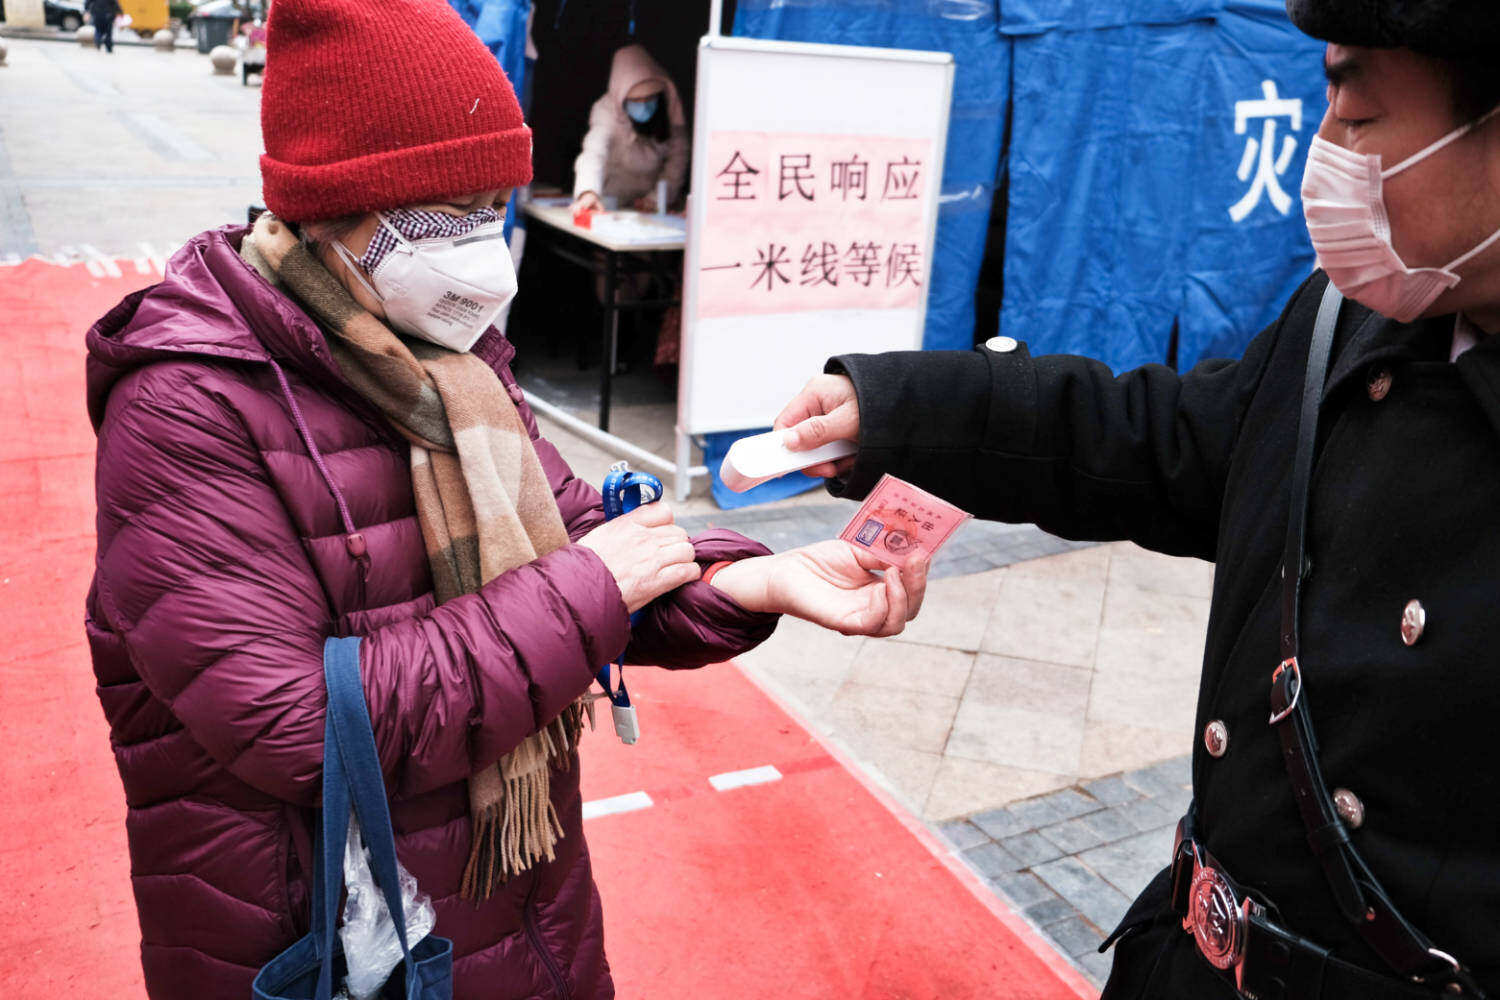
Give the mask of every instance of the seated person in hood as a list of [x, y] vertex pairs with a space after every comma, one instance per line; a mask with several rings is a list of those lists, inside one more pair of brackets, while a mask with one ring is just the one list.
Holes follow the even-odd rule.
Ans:
[[658, 180], [667, 180], [667, 209], [677, 204], [683, 190], [689, 154], [689, 138], [681, 100], [676, 86], [643, 46], [632, 44], [615, 52], [607, 93], [596, 101], [590, 112], [590, 126], [575, 164], [575, 209], [602, 210], [604, 197], [616, 197], [620, 208], [630, 207], [655, 212]]

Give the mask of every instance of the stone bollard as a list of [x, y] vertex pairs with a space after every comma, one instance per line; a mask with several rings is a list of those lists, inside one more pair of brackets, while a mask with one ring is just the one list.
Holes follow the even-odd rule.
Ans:
[[94, 29], [92, 25], [82, 25], [77, 29], [76, 38], [80, 45], [87, 47], [93, 47], [95, 40]]
[[162, 28], [153, 34], [153, 45], [156, 50], [169, 53], [175, 51], [176, 45], [176, 38], [173, 32], [167, 28]]
[[231, 46], [221, 45], [213, 48], [209, 54], [215, 75], [231, 75], [235, 72], [239, 57], [238, 51]]

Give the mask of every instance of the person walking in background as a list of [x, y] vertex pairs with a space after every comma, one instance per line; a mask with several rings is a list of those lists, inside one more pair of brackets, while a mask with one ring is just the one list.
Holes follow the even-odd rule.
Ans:
[[115, 21], [122, 9], [117, 0], [87, 0], [87, 11], [94, 27], [94, 41], [96, 50], [103, 49], [112, 55], [113, 49], [113, 34]]
[[327, 636], [361, 635], [361, 675], [387, 785], [400, 860], [434, 902], [437, 934], [453, 941], [456, 1000], [602, 1000], [613, 995], [578, 788], [585, 697], [600, 666], [616, 659], [684, 669], [727, 660], [768, 638], [782, 612], [854, 634], [895, 635], [921, 605], [926, 567], [881, 575], [851, 546], [837, 540], [779, 554], [725, 529], [689, 537], [662, 501], [605, 523], [599, 492], [577, 479], [538, 426], [508, 366], [515, 350], [491, 323], [517, 289], [501, 215], [512, 189], [531, 180], [531, 134], [505, 75], [484, 45], [443, 0], [277, 0], [269, 17], [261, 170], [267, 211], [250, 230], [236, 225], [199, 234], [172, 258], [164, 282], [130, 295], [88, 331], [88, 409], [97, 433], [97, 556], [85, 627], [129, 811], [126, 822], [147, 992], [155, 1000], [244, 1000], [257, 969], [308, 930], [325, 713], [322, 649]]

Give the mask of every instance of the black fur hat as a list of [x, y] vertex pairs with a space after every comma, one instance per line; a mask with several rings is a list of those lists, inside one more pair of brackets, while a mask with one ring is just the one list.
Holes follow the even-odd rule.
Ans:
[[1380, 48], [1405, 48], [1442, 58], [1462, 58], [1490, 54], [1500, 61], [1500, 0], [1285, 0], [1290, 20], [1302, 31], [1320, 40], [1349, 45]]

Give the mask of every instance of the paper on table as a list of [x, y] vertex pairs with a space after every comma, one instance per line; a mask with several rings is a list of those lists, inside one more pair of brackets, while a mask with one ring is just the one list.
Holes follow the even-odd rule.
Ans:
[[662, 217], [637, 213], [608, 213], [594, 215], [592, 222], [592, 231], [605, 239], [623, 243], [649, 243], [681, 239], [685, 233], [685, 219], [670, 215]]
[[892, 565], [903, 566], [915, 561], [930, 561], [957, 528], [972, 516], [959, 508], [896, 477], [885, 474], [838, 537]]

